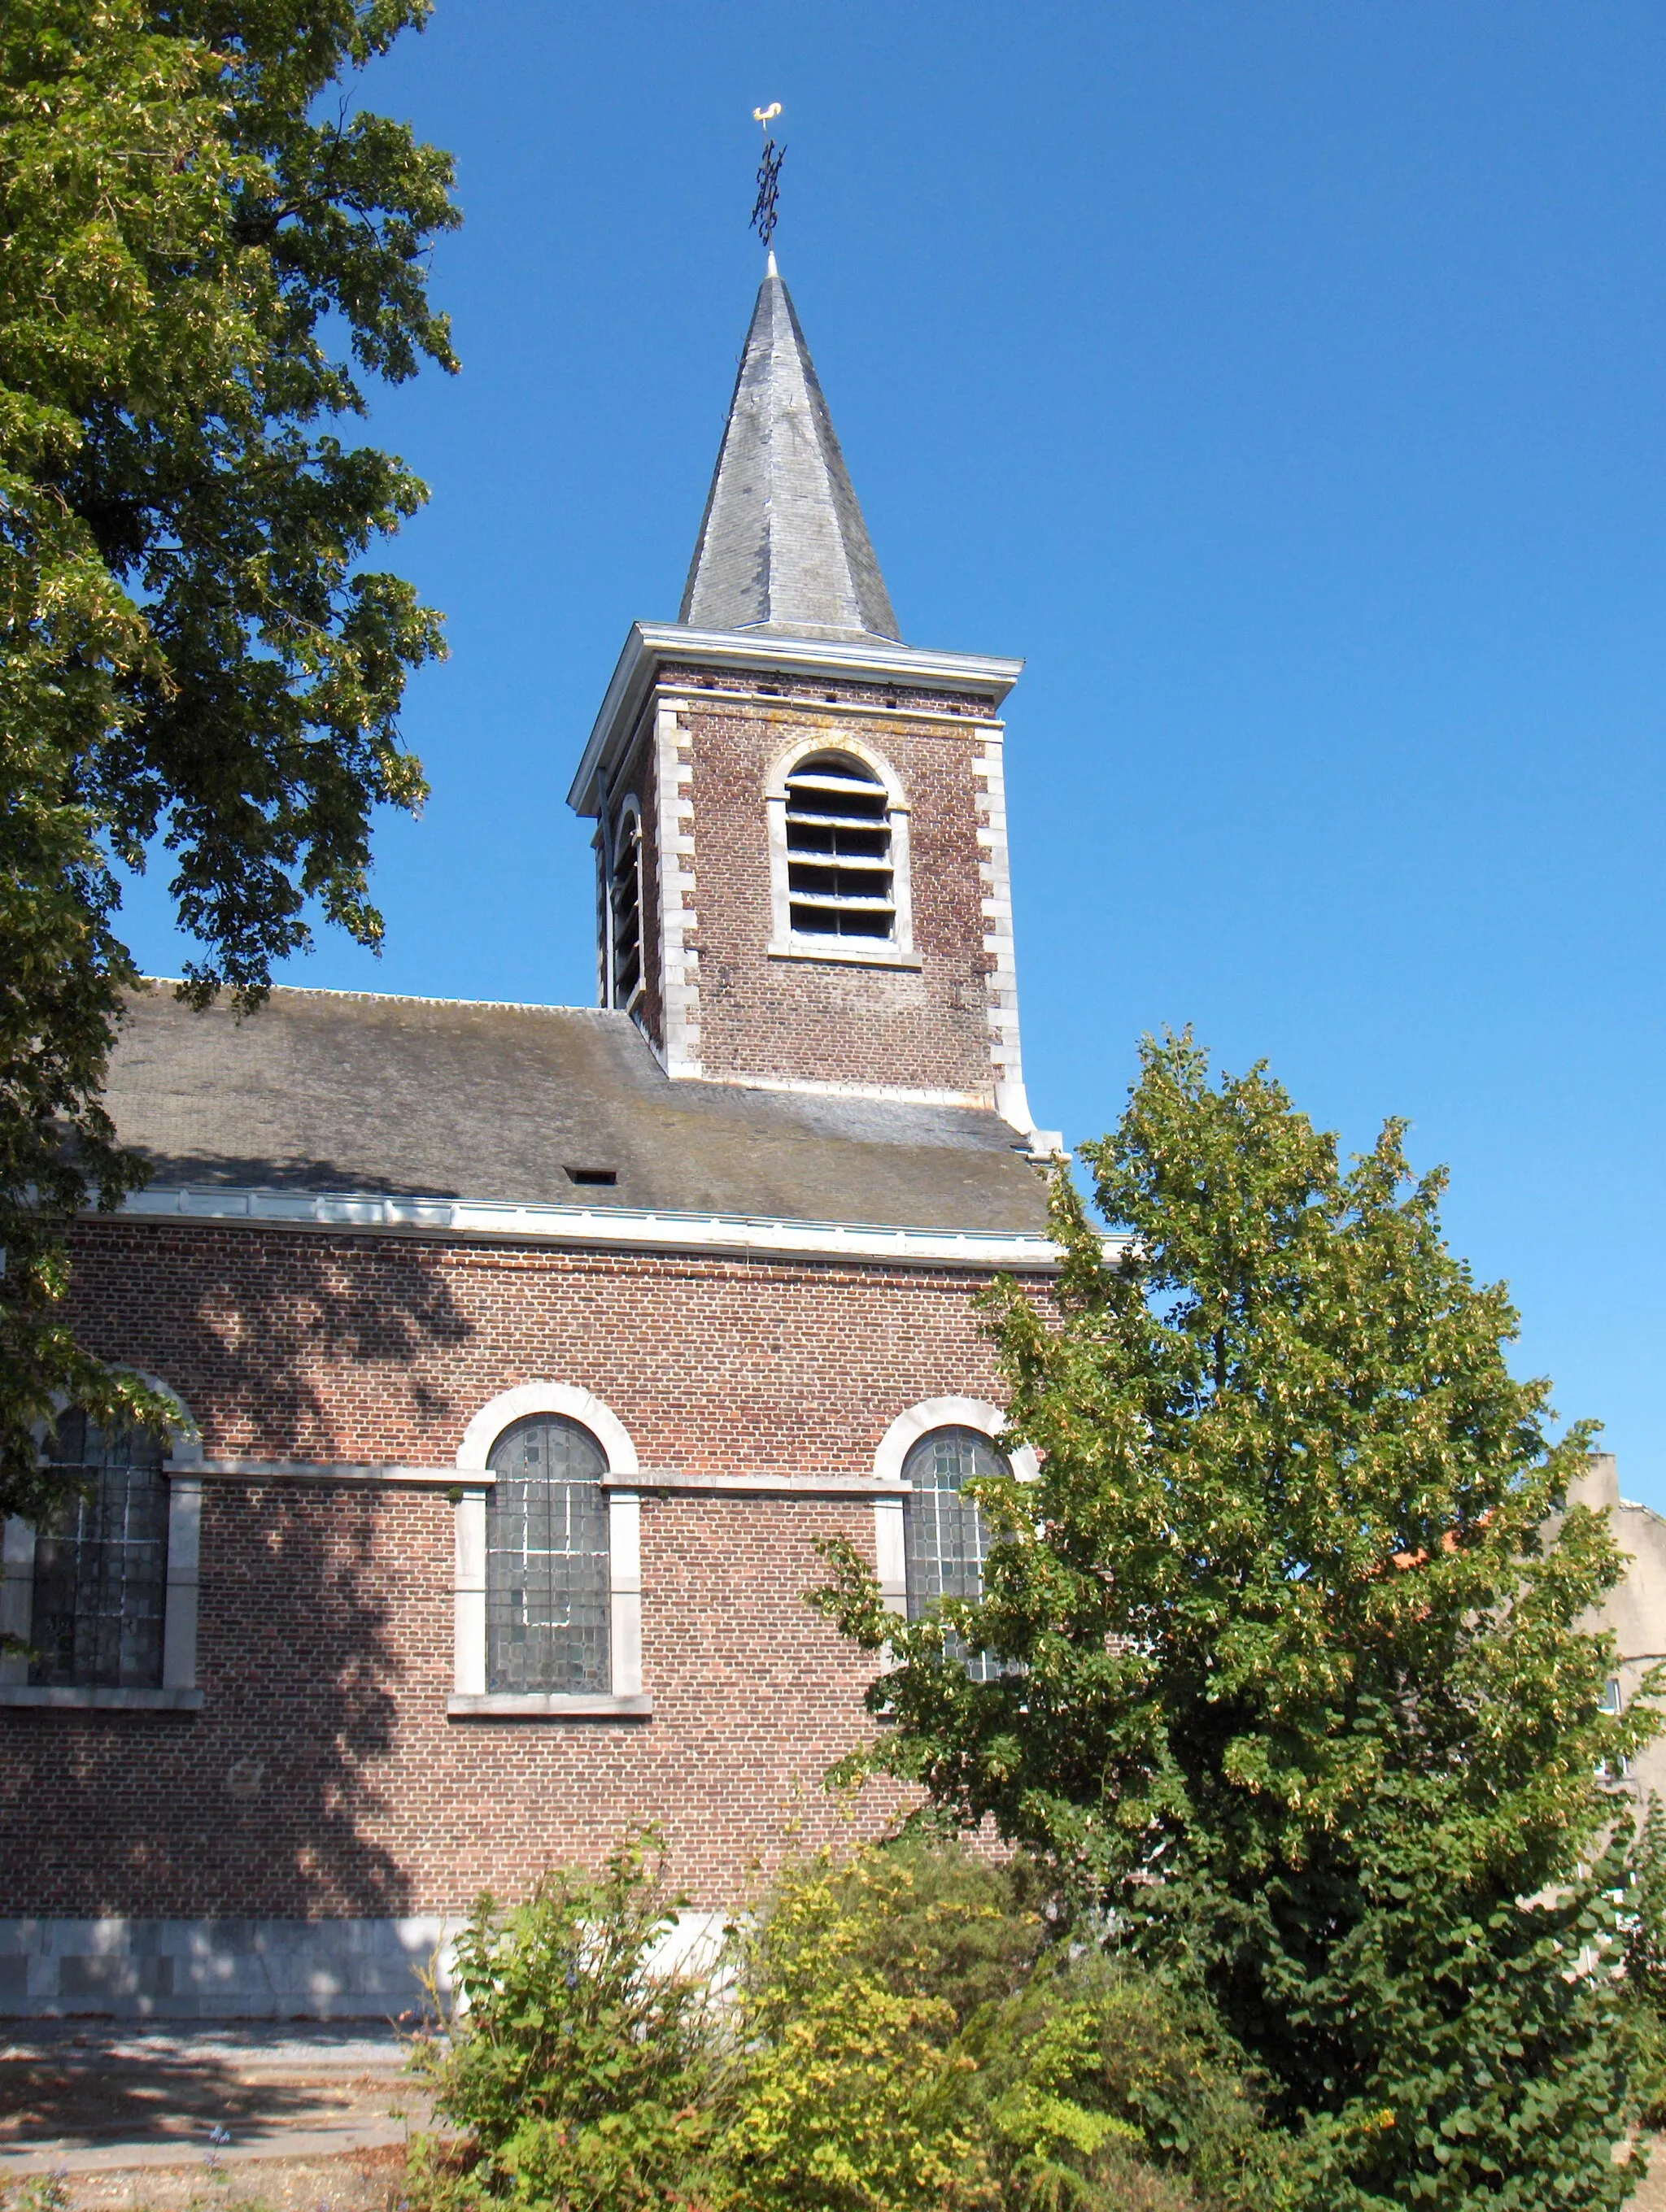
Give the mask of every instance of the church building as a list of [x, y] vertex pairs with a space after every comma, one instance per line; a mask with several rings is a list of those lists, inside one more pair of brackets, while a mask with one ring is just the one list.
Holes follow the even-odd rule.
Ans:
[[772, 259], [757, 299], [678, 621], [633, 625], [573, 776], [569, 803], [595, 826], [598, 1006], [569, 1008], [279, 988], [253, 1019], [187, 1010], [164, 985], [133, 999], [107, 1094], [119, 1130], [154, 1171], [119, 1215], [86, 1217], [75, 1240], [74, 1315], [84, 1344], [160, 1385], [179, 1408], [167, 1437], [106, 1438], [67, 1414], [42, 1450], [82, 1481], [48, 1522], [5, 1524], [0, 1624], [17, 1641], [0, 1661], [0, 2013], [177, 2017], [386, 2014], [413, 2002], [413, 1970], [482, 1890], [513, 1898], [553, 1862], [597, 1859], [633, 1820], [662, 1824], [676, 1883], [719, 1909], [786, 1849], [848, 1832], [821, 1778], [861, 1734], [870, 1665], [806, 1605], [824, 1535], [849, 1536], [900, 1608], [976, 1588], [982, 1532], [960, 1486], [1000, 1454], [1000, 1389], [976, 1299], [998, 1272], [1048, 1285], [1044, 1174], [1060, 1140], [1034, 1127], [1022, 1077], [1003, 789], [1002, 705], [1019, 664], [903, 645], [793, 304]]

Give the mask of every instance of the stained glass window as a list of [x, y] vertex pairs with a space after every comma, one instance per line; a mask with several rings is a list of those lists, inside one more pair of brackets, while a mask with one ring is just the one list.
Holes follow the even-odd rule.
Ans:
[[[983, 1564], [987, 1549], [984, 1528], [975, 1501], [963, 1495], [963, 1484], [975, 1477], [1007, 1474], [1009, 1463], [987, 1436], [968, 1427], [950, 1426], [931, 1431], [914, 1443], [903, 1463], [903, 1479], [914, 1486], [904, 1500], [908, 1616], [923, 1618], [942, 1597], [976, 1599], [982, 1595]], [[1001, 1662], [988, 1653], [966, 1652], [957, 1638], [947, 1648], [959, 1656], [973, 1680], [988, 1680], [1004, 1672]]]
[[41, 1685], [154, 1689], [161, 1685], [167, 1588], [167, 1483], [161, 1470], [161, 1446], [148, 1431], [106, 1436], [78, 1412], [65, 1412], [47, 1444], [47, 1456], [68, 1478], [64, 1496], [36, 1531], [29, 1680]]
[[487, 1504], [487, 1687], [493, 1693], [605, 1694], [609, 1687], [610, 1575], [607, 1505], [600, 1481], [607, 1465], [599, 1442], [581, 1425], [557, 1416], [538, 1415], [517, 1422], [499, 1437], [488, 1462], [496, 1477]]

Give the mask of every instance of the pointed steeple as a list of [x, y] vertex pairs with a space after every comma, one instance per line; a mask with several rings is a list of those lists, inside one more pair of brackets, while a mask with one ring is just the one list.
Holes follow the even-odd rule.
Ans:
[[809, 638], [898, 640], [897, 623], [800, 324], [772, 252], [757, 301], [679, 616], [680, 623], [707, 631], [750, 630]]

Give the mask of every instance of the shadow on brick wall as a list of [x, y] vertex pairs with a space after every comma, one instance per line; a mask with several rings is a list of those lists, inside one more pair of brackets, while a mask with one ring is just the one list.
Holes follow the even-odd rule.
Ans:
[[[196, 1713], [0, 1711], [0, 1817], [7, 1820], [7, 1913], [179, 1919], [389, 1917], [411, 1911], [412, 1882], [397, 1846], [421, 1810], [422, 1758], [399, 1731], [399, 1713], [443, 1717], [452, 1664], [453, 1510], [444, 1489], [226, 1480], [204, 1483], [198, 1668], [204, 1704]], [[208, 1455], [299, 1460], [414, 1460], [436, 1464], [450, 1410], [413, 1370], [468, 1340], [472, 1327], [419, 1248], [384, 1240], [170, 1230], [115, 1222], [88, 1227], [76, 1255], [75, 1291], [83, 1340], [103, 1357], [146, 1369], [174, 1388], [198, 1419]]]

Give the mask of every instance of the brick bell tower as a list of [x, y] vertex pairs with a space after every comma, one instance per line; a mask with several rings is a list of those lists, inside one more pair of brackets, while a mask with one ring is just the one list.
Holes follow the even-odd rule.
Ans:
[[999, 711], [1022, 663], [903, 646], [799, 320], [772, 254], [757, 301], [678, 623], [632, 627], [569, 796], [575, 810], [596, 821], [599, 999], [635, 1018], [671, 1078], [994, 1109], [1020, 1133], [1033, 1134], [1021, 1071]]

